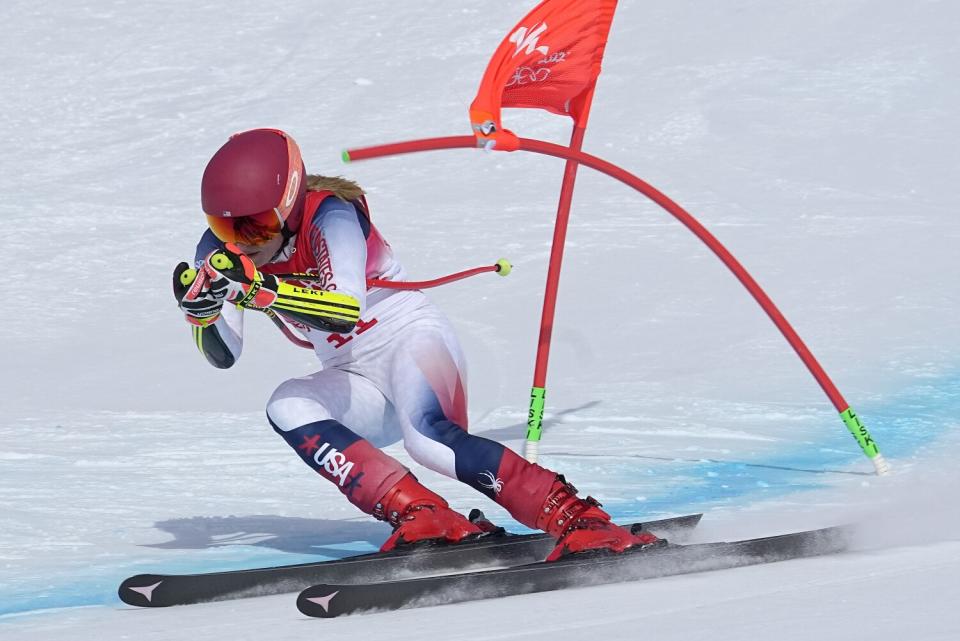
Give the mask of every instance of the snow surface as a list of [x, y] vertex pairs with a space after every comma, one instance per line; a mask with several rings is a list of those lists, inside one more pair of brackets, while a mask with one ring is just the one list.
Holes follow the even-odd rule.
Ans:
[[[245, 355], [232, 371], [214, 371], [196, 353], [169, 293], [169, 274], [203, 230], [197, 191], [204, 163], [230, 133], [254, 126], [280, 126], [298, 138], [311, 171], [351, 175], [368, 189], [376, 221], [414, 277], [429, 277], [508, 256], [516, 267], [509, 279], [482, 277], [431, 294], [457, 324], [471, 364], [471, 429], [520, 447], [561, 163], [544, 157], [455, 151], [340, 166], [339, 149], [400, 139], [468, 133], [467, 108], [491, 51], [533, 2], [207, 2], [5, 1], [0, 23], [3, 257], [0, 385], [0, 639], [183, 639], [423, 638], [423, 634], [543, 639], [960, 639], [960, 512], [956, 506], [960, 352], [958, 277], [960, 134], [960, 5], [949, 1], [831, 0], [623, 1], [617, 12], [584, 148], [640, 175], [685, 206], [722, 240], [768, 291], [867, 423], [896, 472], [876, 479], [818, 387], [768, 320], [722, 265], [677, 222], [627, 188], [584, 169], [578, 181], [554, 341], [543, 458], [625, 520], [704, 510], [700, 540], [754, 536], [851, 520], [863, 523], [854, 553], [769, 566], [331, 621], [304, 621], [288, 595], [153, 611], [128, 609], [115, 598], [115, 586], [128, 574], [147, 570], [198, 571], [331, 558], [376, 548], [387, 529], [359, 514], [299, 462], [265, 424], [261, 408], [276, 383], [315, 368], [310, 353], [291, 346], [262, 318], [250, 318]], [[525, 136], [565, 143], [569, 121], [540, 112], [507, 112], [507, 125]], [[507, 515], [458, 484], [421, 470], [422, 477], [464, 509], [477, 505], [508, 526]]]

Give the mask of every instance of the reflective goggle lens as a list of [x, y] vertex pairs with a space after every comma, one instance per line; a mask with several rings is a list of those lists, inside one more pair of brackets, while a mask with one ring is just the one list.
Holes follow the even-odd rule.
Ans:
[[209, 228], [221, 241], [244, 245], [261, 245], [268, 242], [281, 233], [282, 227], [282, 222], [275, 208], [255, 215], [232, 218], [226, 217], [206, 216]]

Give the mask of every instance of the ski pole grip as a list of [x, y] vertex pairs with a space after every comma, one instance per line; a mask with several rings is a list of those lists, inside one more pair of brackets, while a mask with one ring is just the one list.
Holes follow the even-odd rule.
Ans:
[[197, 277], [197, 270], [193, 268], [188, 268], [181, 273], [179, 277], [179, 281], [183, 287], [188, 287], [194, 282]]

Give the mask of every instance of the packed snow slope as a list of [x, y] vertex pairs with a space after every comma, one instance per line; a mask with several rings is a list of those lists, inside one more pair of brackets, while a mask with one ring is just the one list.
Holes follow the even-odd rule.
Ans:
[[[261, 407], [278, 382], [317, 369], [311, 353], [288, 344], [263, 317], [248, 318], [244, 357], [231, 371], [214, 371], [197, 353], [170, 293], [170, 273], [203, 231], [198, 182], [207, 158], [234, 132], [256, 126], [282, 127], [299, 140], [310, 172], [348, 175], [368, 189], [374, 219], [414, 278], [426, 278], [507, 257], [516, 265], [509, 279], [486, 276], [431, 292], [459, 329], [470, 363], [471, 429], [520, 447], [562, 162], [534, 155], [447, 151], [341, 166], [340, 149], [401, 139], [468, 133], [467, 108], [492, 50], [533, 2], [323, 2], [34, 2], [7, 0], [1, 22], [0, 219], [4, 220], [0, 381], [0, 639], [301, 639], [308, 636], [415, 639], [439, 629], [489, 638], [726, 639], [960, 639], [960, 517], [953, 497], [960, 477], [948, 455], [960, 442], [959, 140], [960, 5], [947, 1], [835, 0], [622, 1], [614, 22], [584, 148], [649, 180], [700, 218], [764, 286], [871, 429], [896, 473], [878, 480], [809, 374], [740, 284], [685, 228], [632, 190], [585, 169], [578, 178], [551, 361], [543, 461], [595, 496], [620, 520], [707, 511], [699, 539], [748, 537], [851, 520], [865, 524], [851, 554], [725, 572], [325, 622], [303, 622], [290, 595], [155, 611], [133, 611], [119, 605], [114, 588], [128, 574], [149, 570], [198, 571], [331, 558], [376, 548], [388, 530], [359, 514], [298, 461], [265, 424]], [[505, 125], [527, 137], [566, 143], [570, 121], [540, 112], [506, 112]], [[509, 516], [453, 481], [416, 471], [461, 510], [476, 506], [511, 528]]]

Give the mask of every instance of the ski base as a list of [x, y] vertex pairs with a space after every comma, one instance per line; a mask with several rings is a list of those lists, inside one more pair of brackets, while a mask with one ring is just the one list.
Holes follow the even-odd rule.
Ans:
[[[484, 567], [500, 567], [533, 563], [543, 559], [553, 548], [554, 540], [544, 532], [520, 535], [506, 534], [483, 537], [477, 540], [450, 545], [428, 545], [382, 553], [378, 552], [333, 560], [302, 564], [189, 575], [142, 574], [124, 580], [118, 590], [119, 598], [127, 604], [142, 607], [161, 607], [300, 591], [314, 584], [359, 582], [370, 583]], [[693, 514], [631, 525], [635, 529], [643, 529], [665, 536], [678, 535], [697, 526], [703, 514]]]
[[832, 527], [747, 540], [686, 545], [665, 545], [632, 550], [620, 555], [608, 554], [572, 555], [555, 562], [541, 562], [501, 569], [395, 581], [354, 584], [321, 584], [305, 589], [297, 599], [297, 608], [307, 616], [328, 618], [360, 612], [392, 610], [438, 605], [570, 588], [638, 580], [681, 574], [737, 567], [840, 552], [848, 546], [849, 527]]

